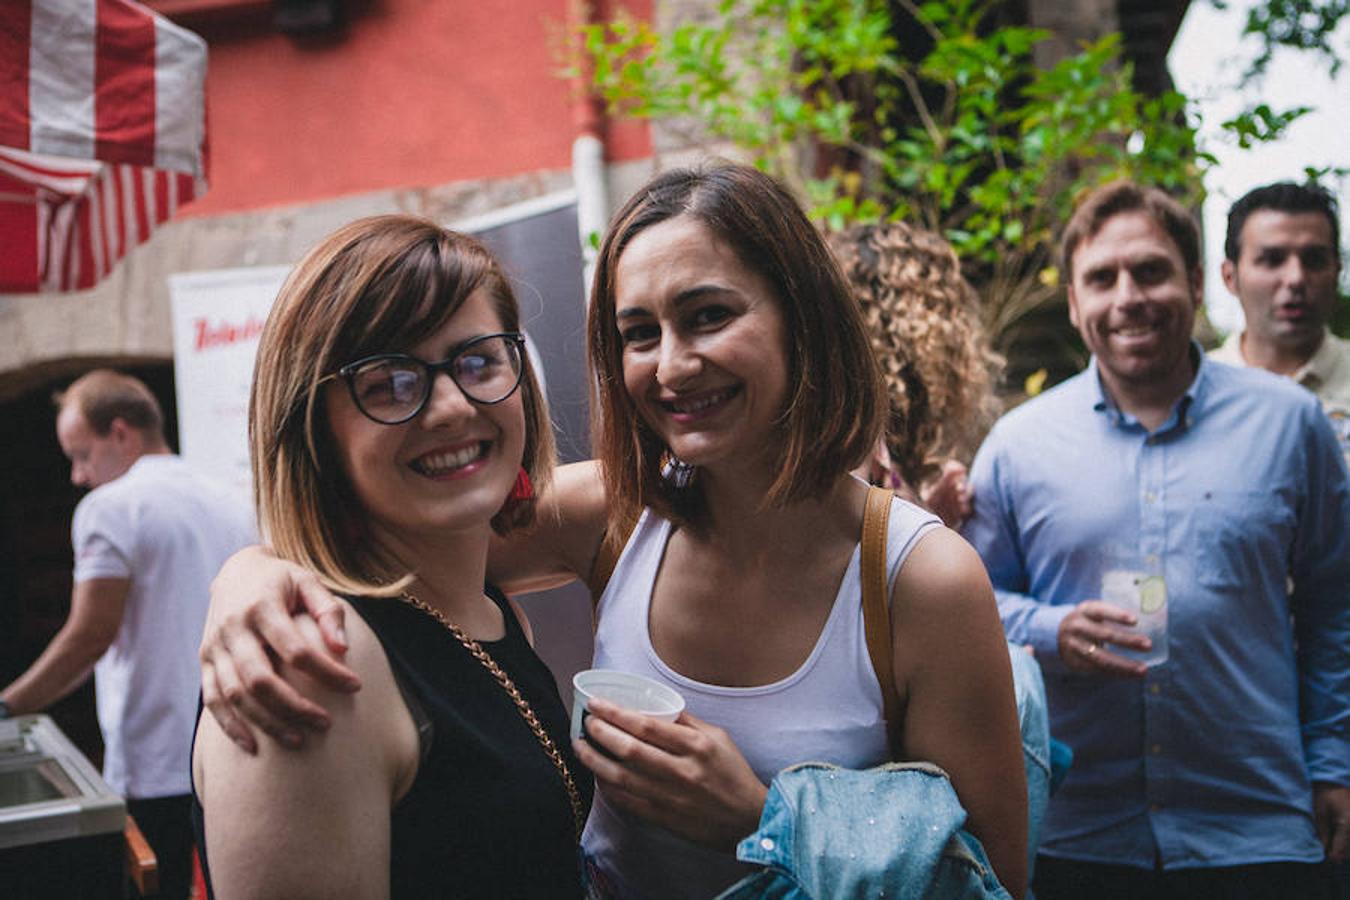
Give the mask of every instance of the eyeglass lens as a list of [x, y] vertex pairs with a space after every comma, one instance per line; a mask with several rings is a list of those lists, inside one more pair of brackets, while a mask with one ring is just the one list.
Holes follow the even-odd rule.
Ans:
[[393, 423], [405, 420], [417, 414], [430, 396], [433, 371], [447, 371], [460, 389], [470, 399], [483, 405], [499, 402], [511, 394], [519, 382], [521, 367], [520, 349], [513, 337], [493, 336], [473, 342], [447, 361], [431, 364], [412, 357], [398, 357], [374, 360], [350, 374], [353, 397], [362, 410], [376, 420]]

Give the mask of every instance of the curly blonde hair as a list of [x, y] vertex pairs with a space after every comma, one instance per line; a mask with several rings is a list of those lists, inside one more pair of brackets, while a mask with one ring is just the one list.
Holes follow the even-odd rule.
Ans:
[[936, 474], [945, 458], [968, 461], [1000, 410], [994, 390], [1005, 360], [992, 350], [979, 318], [978, 297], [961, 273], [959, 260], [951, 246], [939, 235], [901, 223], [857, 226], [830, 236], [830, 243], [862, 309], [872, 346], [889, 388], [890, 413], [885, 441], [891, 464], [909, 485], [916, 487]]

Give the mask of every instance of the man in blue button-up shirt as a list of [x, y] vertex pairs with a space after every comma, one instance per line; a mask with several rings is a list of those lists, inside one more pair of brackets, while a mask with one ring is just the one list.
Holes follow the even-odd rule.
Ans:
[[[1350, 827], [1350, 487], [1334, 434], [1313, 396], [1283, 379], [1206, 360], [1190, 336], [1202, 295], [1198, 232], [1188, 212], [1157, 190], [1116, 182], [1085, 199], [1063, 237], [1071, 319], [1094, 356], [1086, 371], [1008, 414], [996, 425], [973, 463], [975, 512], [965, 531], [990, 569], [1008, 638], [1032, 645], [1045, 670], [1054, 735], [1074, 748], [1075, 765], [1049, 807], [1034, 886], [1039, 900], [1073, 897], [1321, 897], [1335, 891], [1323, 855], [1344, 856]], [[1166, 609], [1166, 660], [1147, 665], [1139, 659], [1164, 650], [1130, 629], [1137, 617], [1101, 599], [1104, 573], [1111, 570], [1139, 572], [1146, 606]]]

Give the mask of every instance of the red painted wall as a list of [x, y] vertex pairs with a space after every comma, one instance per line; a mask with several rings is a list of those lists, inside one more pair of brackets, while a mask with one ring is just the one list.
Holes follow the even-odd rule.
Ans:
[[[183, 209], [182, 215], [202, 216], [384, 189], [509, 176], [535, 170], [568, 168], [574, 134], [571, 84], [556, 74], [562, 65], [558, 51], [566, 31], [568, 0], [348, 0], [347, 26], [336, 37], [298, 39], [274, 31], [267, 6], [180, 19], [209, 43], [208, 107], [211, 153], [209, 193]], [[652, 153], [645, 125], [610, 123], [607, 138], [611, 160], [639, 159]], [[636, 13], [650, 15], [650, 0], [628, 6]]]

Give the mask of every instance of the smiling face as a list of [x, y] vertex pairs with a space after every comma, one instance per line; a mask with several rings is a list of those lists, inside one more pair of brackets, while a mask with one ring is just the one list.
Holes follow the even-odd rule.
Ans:
[[786, 327], [780, 302], [765, 279], [742, 262], [731, 248], [694, 217], [679, 216], [646, 228], [629, 243], [619, 259], [615, 277], [616, 324], [621, 338], [624, 388], [644, 423], [684, 462], [715, 471], [718, 466], [760, 465], [775, 445], [775, 427], [788, 396], [788, 364], [785, 351]]
[[[521, 390], [495, 405], [479, 405], [468, 400], [447, 374], [437, 374], [426, 407], [413, 419], [397, 425], [380, 424], [366, 417], [355, 405], [346, 386], [339, 378], [328, 383], [324, 399], [329, 423], [344, 473], [363, 508], [373, 533], [405, 545], [426, 538], [428, 530], [487, 528], [515, 483], [525, 444], [525, 415]], [[447, 359], [464, 343], [478, 336], [503, 331], [503, 325], [486, 288], [480, 288], [433, 334], [409, 348], [387, 348], [433, 362]]]
[[1225, 286], [1240, 300], [1246, 320], [1246, 340], [1307, 360], [1320, 344], [1337, 299], [1337, 282], [1340, 268], [1329, 219], [1321, 212], [1287, 212], [1271, 209], [1258, 209], [1248, 216], [1242, 226], [1237, 261], [1225, 260], [1221, 269]]
[[1179, 249], [1161, 226], [1145, 211], [1131, 210], [1108, 218], [1095, 234], [1082, 240], [1072, 252], [1072, 280], [1069, 290], [1070, 316], [1089, 349], [1095, 354], [1102, 380], [1119, 402], [1123, 395], [1138, 391], [1182, 395], [1193, 375], [1189, 352], [1192, 328], [1202, 296], [1200, 271], [1187, 272]]

